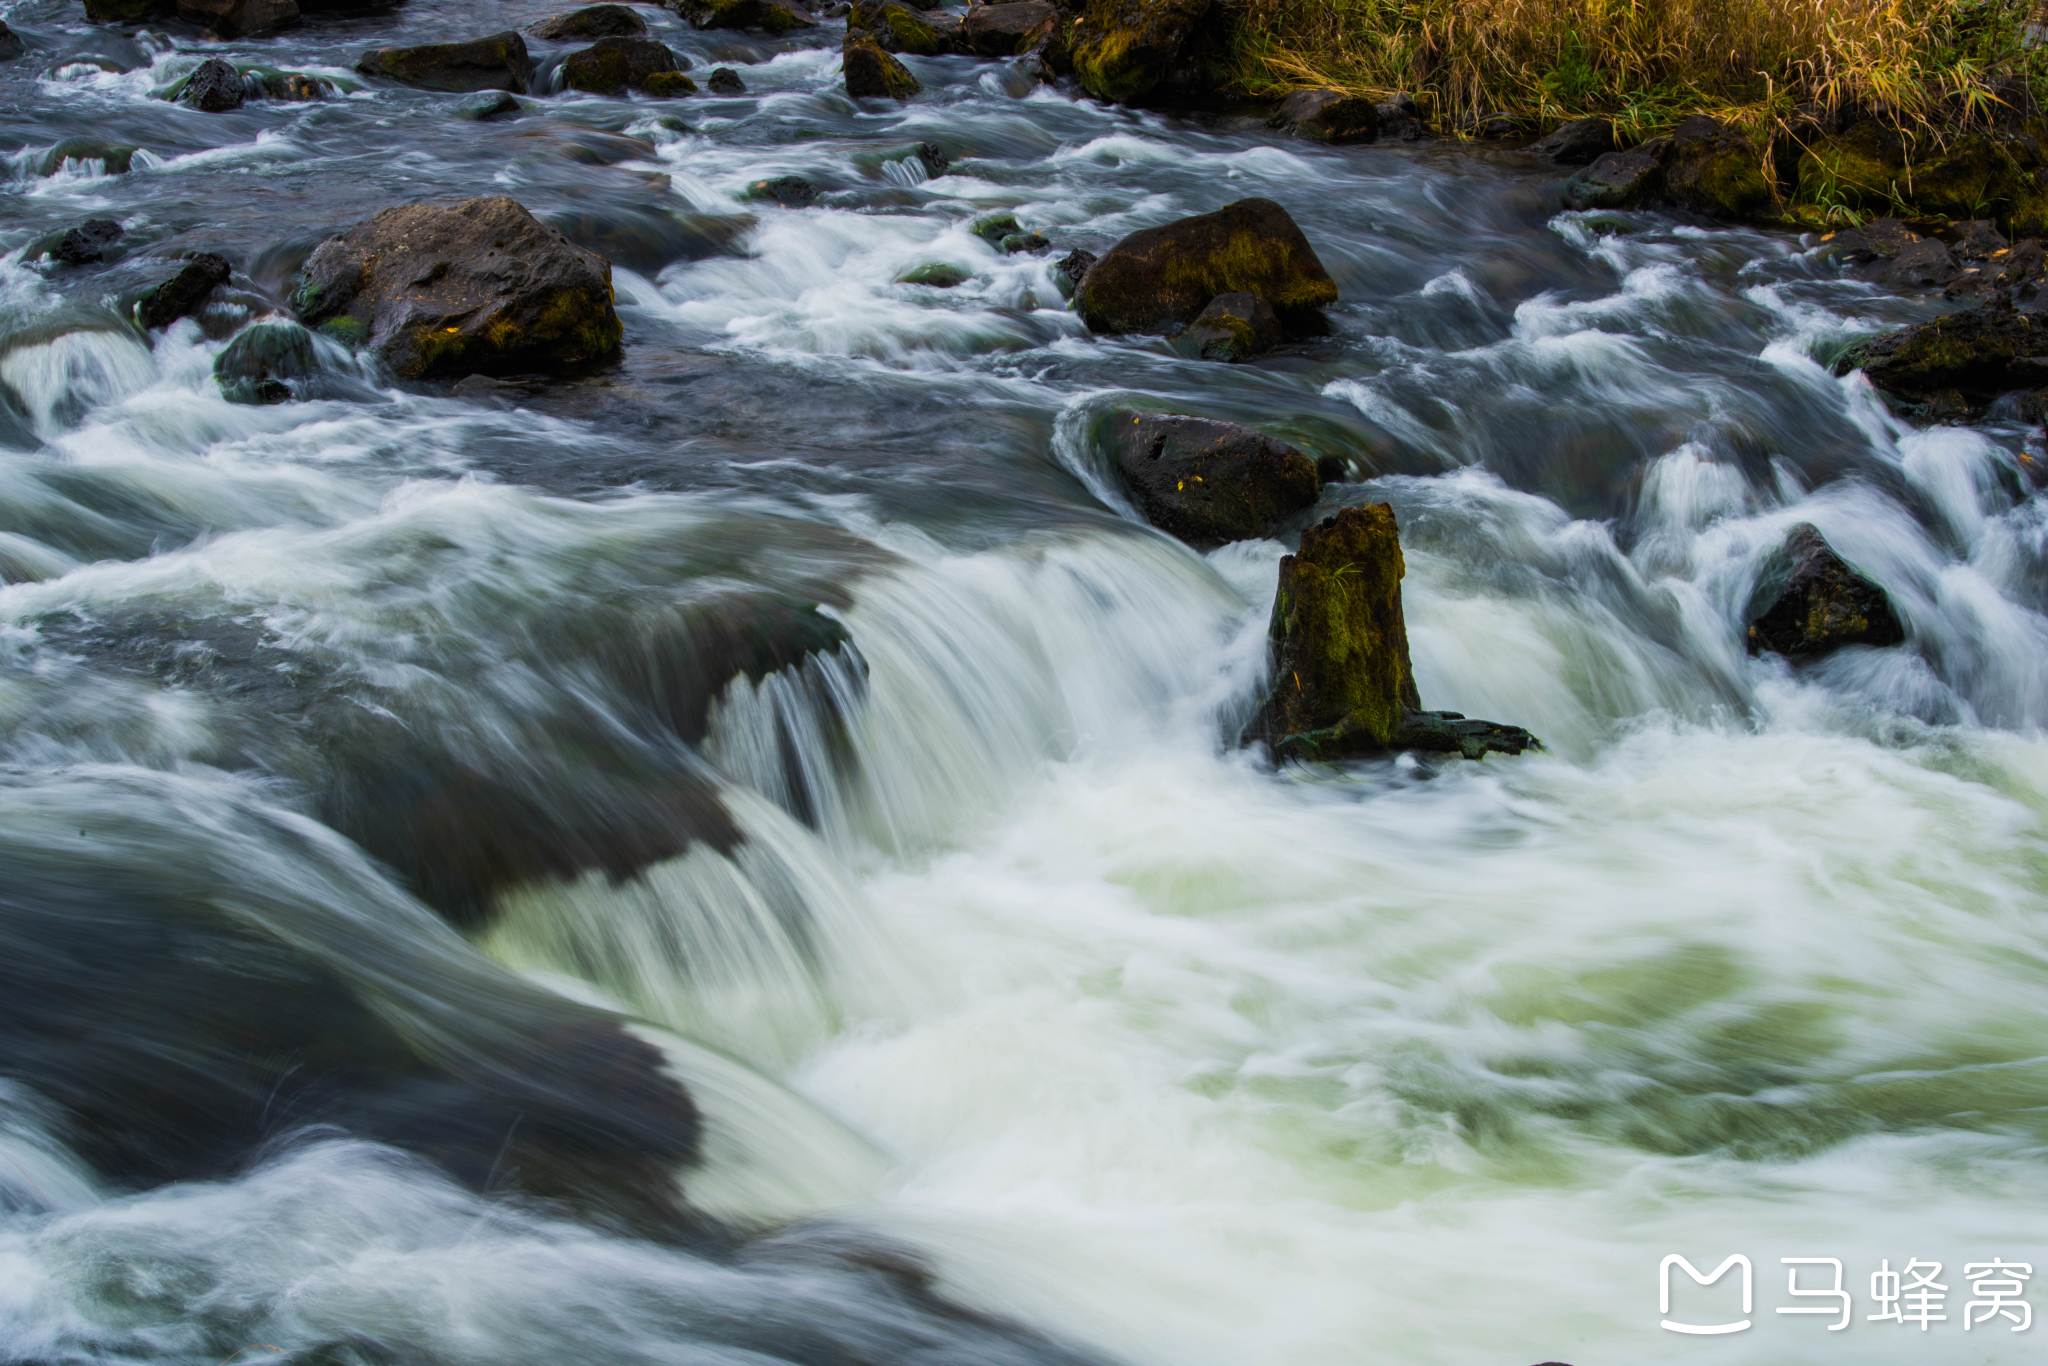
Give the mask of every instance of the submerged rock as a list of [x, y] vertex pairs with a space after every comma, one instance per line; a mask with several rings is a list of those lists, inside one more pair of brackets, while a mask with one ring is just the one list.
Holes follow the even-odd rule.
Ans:
[[494, 196], [447, 206], [419, 204], [388, 209], [348, 232], [325, 241], [307, 260], [294, 304], [304, 321], [374, 349], [403, 378], [526, 370], [553, 371], [599, 360], [615, 351], [623, 331], [613, 305], [610, 264], [537, 221], [515, 200]]
[[773, 35], [813, 26], [813, 21], [793, 4], [780, 0], [667, 0], [668, 7], [676, 11], [695, 29], [759, 30]]
[[1379, 117], [1377, 106], [1370, 98], [1325, 88], [1308, 88], [1291, 92], [1282, 101], [1268, 125], [1308, 140], [1336, 144], [1372, 142], [1379, 134]]
[[46, 177], [56, 174], [69, 162], [86, 163], [99, 162], [105, 174], [125, 174], [131, 169], [133, 155], [142, 149], [135, 145], [114, 143], [94, 138], [73, 138], [62, 141], [46, 153], [39, 166], [39, 174]]
[[1099, 333], [1153, 333], [1179, 329], [1191, 323], [1219, 295], [1248, 291], [1267, 300], [1284, 324], [1294, 327], [1312, 326], [1320, 310], [1337, 300], [1337, 287], [1287, 210], [1271, 200], [1253, 197], [1226, 205], [1223, 209], [1133, 233], [1108, 250], [1088, 272], [1075, 299], [1076, 310], [1092, 331]]
[[843, 75], [847, 93], [856, 98], [874, 98], [907, 99], [921, 91], [922, 87], [913, 74], [897, 59], [883, 50], [872, 40], [849, 33], [843, 48]]
[[1590, 117], [1568, 121], [1530, 145], [1529, 151], [1561, 165], [1588, 165], [1606, 153], [1619, 150], [1612, 124], [1604, 118]]
[[1978, 413], [2000, 394], [2048, 385], [2048, 370], [2037, 359], [2048, 355], [2048, 317], [2014, 309], [2006, 299], [1998, 300], [1898, 330], [1851, 349], [1836, 366], [1838, 373], [1860, 368], [1879, 390], [1922, 415], [1935, 418], [1963, 418]]
[[810, 182], [799, 176], [787, 175], [755, 182], [748, 189], [748, 198], [770, 200], [785, 208], [799, 208], [808, 206], [816, 200], [817, 192]]
[[1334, 460], [1320, 464], [1299, 448], [1239, 425], [1197, 417], [1120, 414], [1111, 420], [1115, 464], [1136, 504], [1154, 526], [1198, 548], [1207, 549], [1233, 541], [1269, 537], [1289, 518], [1314, 505], [1322, 484], [1342, 471]]
[[518, 94], [526, 93], [532, 64], [523, 37], [509, 30], [479, 39], [450, 43], [376, 49], [364, 54], [355, 67], [361, 73], [385, 77], [419, 89], [461, 93], [496, 89]]
[[237, 334], [215, 360], [213, 372], [227, 401], [246, 404], [270, 404], [288, 401], [295, 395], [292, 382], [313, 375], [317, 363], [313, 340], [304, 326], [286, 320], [256, 323]]
[[1182, 345], [1193, 349], [1204, 359], [1232, 362], [1244, 361], [1277, 345], [1283, 339], [1283, 330], [1277, 316], [1266, 300], [1254, 294], [1238, 292], [1217, 296], [1178, 340]]
[[109, 219], [92, 219], [63, 233], [48, 254], [59, 263], [70, 267], [102, 261], [105, 255], [125, 234], [117, 221]]
[[939, 289], [952, 289], [965, 282], [968, 277], [966, 273], [948, 263], [929, 263], [908, 270], [896, 277], [899, 283], [921, 285]]
[[1796, 658], [1823, 654], [1848, 645], [1889, 646], [1904, 642], [1904, 631], [1883, 589], [1840, 558], [1811, 523], [1794, 526], [1779, 556], [1751, 599], [1747, 640], [1750, 653], [1769, 651]]
[[651, 76], [682, 72], [684, 65], [666, 45], [648, 38], [613, 36], [601, 38], [591, 46], [569, 54], [562, 66], [564, 84], [569, 88], [588, 93], [614, 95], [645, 87]]
[[137, 322], [147, 330], [157, 329], [196, 312], [215, 288], [229, 279], [231, 271], [226, 258], [215, 254], [201, 253], [191, 258], [174, 276], [158, 285], [142, 296], [135, 308]]
[[1489, 752], [1516, 754], [1541, 745], [1521, 728], [1468, 720], [1455, 712], [1422, 712], [1410, 662], [1400, 588], [1405, 568], [1392, 507], [1379, 503], [1365, 508], [1347, 508], [1303, 532], [1299, 551], [1282, 559], [1270, 630], [1274, 659], [1273, 686], [1251, 733], [1272, 743], [1276, 756], [1326, 761], [1405, 749], [1460, 753], [1475, 759]]
[[620, 36], [625, 37], [644, 36], [649, 30], [640, 15], [628, 6], [619, 4], [596, 4], [547, 18], [529, 26], [529, 31], [542, 39], [561, 42]]
[[1226, 25], [1211, 22], [1216, 0], [1088, 0], [1072, 29], [1069, 44], [1072, 68], [1084, 90], [1093, 97], [1112, 102], [1138, 102], [1149, 98], [1207, 93], [1219, 87], [1225, 78]]
[[184, 83], [180, 92], [181, 103], [205, 112], [224, 112], [241, 108], [245, 98], [245, 87], [240, 73], [229, 63], [218, 58], [210, 58], [193, 71]]

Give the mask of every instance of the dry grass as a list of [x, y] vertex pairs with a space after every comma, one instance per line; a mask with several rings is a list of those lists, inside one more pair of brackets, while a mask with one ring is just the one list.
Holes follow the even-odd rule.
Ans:
[[2010, 78], [2030, 79], [2040, 55], [2021, 41], [2043, 0], [1235, 0], [1238, 71], [1248, 90], [1318, 83], [1380, 94], [1409, 90], [1448, 126], [1472, 114], [1505, 112], [1550, 123], [1597, 112], [1614, 118], [1636, 136], [1659, 130], [1691, 112], [1710, 112], [1766, 135], [1802, 103], [1853, 108], [1912, 124], [1981, 118], [2011, 93]]

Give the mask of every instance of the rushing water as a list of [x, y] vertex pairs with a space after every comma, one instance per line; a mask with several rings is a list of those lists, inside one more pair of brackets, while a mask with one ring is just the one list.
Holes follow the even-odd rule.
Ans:
[[[1961, 1326], [1965, 1262], [2048, 1260], [2034, 1210], [2048, 1189], [2048, 541], [2025, 427], [1915, 430], [1827, 364], [1850, 339], [1938, 308], [1860, 282], [1789, 236], [1560, 208], [1553, 173], [1514, 156], [1424, 147], [1327, 148], [1080, 101], [1002, 64], [910, 59], [928, 94], [901, 108], [845, 99], [829, 23], [815, 47], [652, 25], [696, 66], [738, 65], [750, 93], [666, 103], [552, 94], [508, 122], [459, 118], [464, 98], [365, 85], [348, 71], [364, 46], [471, 36], [549, 13], [543, 0], [411, 5], [233, 44], [85, 28], [74, 4], [28, 0], [3, 15], [34, 47], [0, 69], [0, 447], [0, 979], [0, 1360], [476, 1364], [1069, 1360], [1003, 1323], [936, 1309], [864, 1267], [923, 1260], [946, 1298], [1136, 1366], [2024, 1360], [2045, 1327]], [[1139, 524], [1107, 472], [1101, 427], [1130, 403], [1245, 421], [1353, 464], [1321, 507], [1387, 500], [1401, 518], [1415, 666], [1425, 703], [1529, 726], [1550, 750], [1512, 761], [1275, 771], [1233, 741], [1259, 693], [1278, 542], [1196, 554]], [[401, 386], [332, 348], [300, 401], [259, 409], [223, 401], [210, 362], [322, 237], [394, 202], [508, 193], [612, 259], [627, 345], [615, 370], [559, 383]], [[1063, 306], [1048, 257], [997, 257], [965, 225], [992, 208], [1081, 248], [1254, 193], [1289, 207], [1342, 287], [1329, 336], [1235, 368], [1188, 360], [1157, 339], [1094, 340]], [[716, 1246], [508, 1196], [501, 1175], [523, 1114], [574, 1112], [582, 1083], [513, 1044], [625, 1012], [704, 1115], [688, 1199], [737, 1234]], [[359, 1124], [302, 1124], [270, 1102], [248, 1150], [164, 1155], [152, 1125], [205, 1125], [214, 1080], [177, 1053], [185, 1030], [238, 1009], [277, 1028], [353, 992], [365, 1037], [407, 1041], [474, 1090], [480, 1169], [426, 1164], [395, 1113], [362, 1099]], [[1802, 520], [1886, 584], [1910, 639], [1795, 671], [1741, 649], [1742, 616], [1766, 553]], [[151, 97], [210, 52], [332, 78], [335, 98], [204, 115]], [[1658, 1261], [1755, 1263], [1755, 1326], [1718, 1340], [1659, 1329]], [[146, 341], [118, 309], [176, 250], [220, 250], [239, 271], [206, 314]], [[1949, 1316], [1926, 1331], [1870, 1321], [1869, 1272], [1940, 1260]], [[1841, 1258], [1855, 1322], [1787, 1316], [1784, 1257]], [[124, 223], [126, 256], [74, 270], [26, 261], [29, 245], [90, 216]], [[77, 135], [143, 146], [127, 175], [41, 163]], [[743, 198], [770, 174], [802, 174], [823, 193], [800, 211]], [[972, 277], [948, 292], [893, 281], [936, 260]], [[1681, 1287], [1672, 1314], [1712, 1321], [1732, 1302]], [[918, 141], [954, 158], [930, 179]]]

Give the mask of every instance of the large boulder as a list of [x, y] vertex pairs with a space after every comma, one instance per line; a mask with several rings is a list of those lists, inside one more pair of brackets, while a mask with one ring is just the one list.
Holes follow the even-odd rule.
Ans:
[[1314, 505], [1322, 484], [1342, 471], [1338, 461], [1320, 463], [1298, 448], [1236, 424], [1196, 417], [1119, 414], [1110, 421], [1115, 463], [1135, 503], [1154, 526], [1202, 550], [1233, 541], [1271, 536], [1287, 520]]
[[1851, 349], [1837, 364], [1838, 373], [1860, 368], [1876, 387], [1918, 415], [1935, 418], [1965, 418], [1978, 413], [2000, 394], [2048, 385], [2048, 316], [2014, 309], [2006, 299], [1998, 300], [1897, 330]]
[[1417, 748], [1477, 758], [1488, 752], [1519, 753], [1538, 744], [1520, 728], [1468, 720], [1457, 713], [1421, 711], [1409, 654], [1399, 583], [1406, 571], [1392, 507], [1379, 504], [1363, 508], [1348, 508], [1304, 531], [1298, 552], [1282, 559], [1270, 630], [1274, 664], [1272, 690], [1253, 725], [1252, 734], [1271, 743], [1277, 756], [1330, 760]]
[[1565, 183], [1563, 194], [1567, 206], [1576, 210], [1633, 209], [1657, 202], [1663, 189], [1665, 155], [1671, 142], [1661, 137], [1629, 150], [1603, 153]]
[[226, 39], [272, 31], [296, 24], [300, 17], [300, 7], [296, 0], [176, 0], [177, 18], [202, 26], [214, 38]]
[[1744, 221], [1777, 221], [1785, 210], [1772, 181], [1765, 176], [1763, 156], [1753, 143], [1708, 116], [1695, 116], [1684, 121], [1672, 132], [1663, 173], [1664, 196], [1676, 207], [1719, 218]]
[[668, 7], [676, 11], [695, 29], [759, 30], [774, 35], [813, 26], [813, 21], [788, 0], [666, 0]]
[[897, 59], [881, 49], [873, 40], [850, 32], [843, 46], [843, 76], [848, 94], [857, 98], [909, 99], [923, 88], [914, 75]]
[[1848, 645], [1889, 646], [1904, 642], [1904, 631], [1883, 589], [1842, 560], [1812, 523], [1800, 523], [1791, 533], [1753, 595], [1748, 613], [1747, 643], [1750, 653], [1770, 651], [1794, 658], [1816, 656]]
[[1253, 198], [1233, 202], [1220, 210], [1133, 233], [1116, 244], [1090, 268], [1077, 293], [1074, 307], [1086, 324], [1096, 333], [1154, 333], [1181, 330], [1220, 295], [1245, 291], [1262, 297], [1289, 327], [1312, 327], [1319, 310], [1337, 301], [1338, 288], [1285, 208], [1268, 199]]
[[1006, 0], [1002, 3], [976, 5], [970, 8], [961, 25], [962, 40], [968, 51], [979, 57], [998, 58], [1026, 53], [1049, 43], [1058, 33], [1061, 27], [1059, 11], [1047, 0]]
[[850, 34], [858, 32], [870, 38], [885, 52], [933, 56], [963, 51], [958, 21], [930, 21], [902, 3], [889, 3], [881, 5], [864, 5], [850, 12], [847, 23]]
[[309, 257], [294, 302], [304, 321], [372, 348], [402, 377], [555, 370], [596, 361], [615, 351], [623, 331], [613, 305], [610, 264], [536, 221], [525, 208], [510, 198], [494, 196], [448, 205], [417, 204], [388, 209], [343, 235], [328, 239]]
[[564, 61], [562, 69], [564, 84], [569, 88], [588, 93], [615, 95], [630, 89], [646, 89], [650, 77], [683, 71], [684, 65], [666, 45], [645, 37], [611, 36], [598, 39], [593, 45], [570, 54]]
[[385, 77], [417, 89], [462, 93], [496, 89], [517, 94], [526, 93], [532, 65], [523, 37], [509, 30], [483, 38], [461, 42], [375, 49], [364, 54], [355, 67], [361, 73]]
[[245, 89], [241, 75], [233, 65], [219, 58], [208, 58], [185, 79], [179, 97], [181, 102], [204, 112], [226, 112], [241, 108], [245, 98]]
[[113, 219], [91, 219], [78, 226], [66, 230], [49, 250], [48, 255], [62, 265], [76, 266], [100, 262], [124, 235], [123, 227]]
[[151, 289], [140, 298], [135, 307], [136, 321], [145, 329], [160, 328], [198, 311], [212, 291], [230, 278], [230, 266], [225, 258], [212, 253], [201, 253], [191, 258], [175, 275]]
[[607, 37], [643, 37], [648, 31], [645, 21], [628, 5], [604, 3], [588, 6], [544, 19], [529, 26], [529, 32], [542, 39], [559, 42], [584, 41]]
[[1529, 152], [1546, 158], [1558, 164], [1579, 166], [1588, 165], [1607, 153], [1620, 150], [1612, 124], [1604, 118], [1588, 117], [1566, 122], [1530, 145]]
[[1224, 82], [1228, 25], [1212, 21], [1217, 0], [1088, 0], [1068, 39], [1073, 69], [1084, 90], [1096, 98], [1114, 102], [1138, 102], [1211, 93]]
[[1376, 103], [1368, 97], [1325, 88], [1306, 88], [1292, 92], [1284, 98], [1269, 121], [1269, 125], [1307, 140], [1337, 144], [1371, 142], [1378, 136], [1379, 116]]

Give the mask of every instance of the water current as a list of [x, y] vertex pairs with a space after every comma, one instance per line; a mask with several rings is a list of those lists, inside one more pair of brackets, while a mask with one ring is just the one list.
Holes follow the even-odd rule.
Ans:
[[[696, 71], [734, 65], [748, 93], [665, 102], [544, 92], [566, 45], [532, 44], [544, 74], [523, 117], [467, 120], [465, 101], [354, 77], [364, 47], [471, 37], [542, 18], [547, 0], [431, 1], [223, 45], [175, 25], [123, 37], [53, 0], [5, 8], [31, 50], [0, 68], [0, 989], [0, 1358], [10, 1362], [442, 1364], [1121, 1361], [1143, 1366], [2024, 1360], [2046, 1326], [1962, 1325], [1966, 1262], [2048, 1262], [2048, 530], [2025, 425], [1918, 429], [1829, 363], [1852, 340], [1941, 309], [1859, 279], [1797, 237], [1644, 214], [1565, 213], [1552, 168], [1446, 144], [1317, 148], [1244, 123], [1108, 108], [1003, 63], [907, 58], [927, 93], [902, 106], [845, 97], [833, 21], [788, 41], [706, 32], [642, 11]], [[1260, 694], [1279, 541], [1197, 553], [1144, 526], [1109, 472], [1103, 424], [1129, 406], [1239, 420], [1351, 465], [1318, 508], [1391, 502], [1407, 551], [1406, 610], [1424, 703], [1529, 726], [1549, 749], [1513, 760], [1278, 769], [1235, 739]], [[274, 312], [311, 246], [388, 204], [505, 193], [611, 259], [626, 344], [616, 367], [558, 381], [401, 384], [324, 340], [317, 381], [268, 408], [225, 402], [209, 368], [236, 328]], [[1290, 209], [1342, 289], [1329, 334], [1237, 367], [1189, 359], [1158, 338], [1093, 339], [1064, 305], [1049, 256], [999, 256], [966, 225], [1004, 209], [1065, 251], [1256, 194]], [[522, 1121], [571, 1143], [607, 1072], [547, 1063], [535, 1036], [643, 1047], [695, 1097], [701, 1143], [628, 1143], [607, 1217], [512, 1189]], [[1909, 640], [1801, 668], [1743, 651], [1743, 614], [1768, 552], [1804, 520], [1888, 588]], [[1660, 1329], [1659, 1261], [1755, 1264], [1754, 1326], [1716, 1339]], [[333, 97], [208, 115], [156, 97], [208, 54], [326, 77]], [[146, 338], [120, 305], [189, 250], [222, 252], [238, 273], [203, 314]], [[1925, 1330], [1869, 1320], [1871, 1271], [1942, 1261], [1949, 1317]], [[294, 1110], [304, 1070], [222, 1078], [193, 1038], [329, 1057], [338, 1109]], [[1788, 1315], [1786, 1256], [1841, 1259], [1855, 1322]], [[114, 260], [68, 270], [33, 258], [50, 233], [97, 216], [126, 228]], [[646, 1228], [632, 1192], [686, 1162], [687, 1229]], [[126, 174], [50, 152], [79, 136], [141, 146]], [[746, 197], [778, 174], [819, 188], [803, 209]], [[1671, 1315], [1711, 1318], [1728, 1304], [1682, 1282]], [[955, 290], [895, 282], [932, 261], [966, 273]]]

